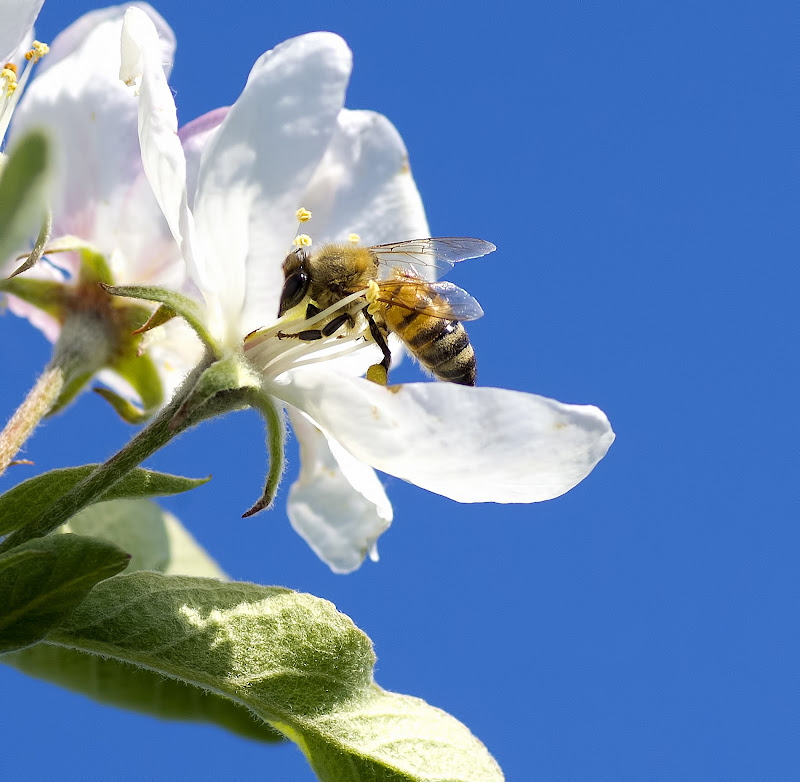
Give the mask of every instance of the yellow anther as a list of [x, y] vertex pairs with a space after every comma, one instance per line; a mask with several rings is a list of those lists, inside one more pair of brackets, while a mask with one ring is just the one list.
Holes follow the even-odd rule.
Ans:
[[348, 240], [351, 244], [356, 245], [360, 244], [361, 239], [359, 235], [355, 233], [350, 233], [348, 236]]
[[17, 78], [16, 69], [12, 63], [8, 63], [0, 72], [0, 78], [5, 79], [4, 90], [7, 96], [9, 96], [14, 93], [17, 87]]
[[25, 57], [29, 62], [34, 63], [38, 62], [43, 56], [49, 52], [49, 47], [47, 44], [37, 41], [33, 41], [32, 45], [32, 49], [25, 53]]
[[300, 234], [293, 240], [293, 244], [298, 247], [301, 246], [306, 247], [311, 245], [312, 241], [310, 236], [306, 234]]
[[312, 218], [312, 212], [302, 207], [296, 211], [296, 216], [298, 221], [302, 223], [306, 222]]

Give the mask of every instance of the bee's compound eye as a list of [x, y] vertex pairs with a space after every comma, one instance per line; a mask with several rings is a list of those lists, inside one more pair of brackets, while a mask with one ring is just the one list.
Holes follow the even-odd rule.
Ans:
[[281, 296], [278, 317], [282, 316], [286, 312], [301, 302], [307, 291], [309, 284], [308, 275], [302, 270], [298, 270], [286, 278]]

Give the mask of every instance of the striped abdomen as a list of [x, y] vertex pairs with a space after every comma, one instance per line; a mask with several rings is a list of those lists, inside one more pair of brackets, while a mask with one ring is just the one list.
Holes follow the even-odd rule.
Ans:
[[386, 304], [383, 314], [387, 327], [399, 336], [419, 362], [440, 380], [466, 385], [475, 385], [476, 375], [476, 358], [464, 326], [458, 321], [441, 319], [402, 307]]

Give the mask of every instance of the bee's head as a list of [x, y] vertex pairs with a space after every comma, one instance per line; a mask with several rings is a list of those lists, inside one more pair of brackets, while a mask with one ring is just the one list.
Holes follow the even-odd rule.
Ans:
[[278, 318], [302, 301], [308, 290], [310, 282], [308, 271], [308, 256], [304, 247], [300, 246], [288, 254], [283, 264], [283, 271], [285, 280], [280, 300]]

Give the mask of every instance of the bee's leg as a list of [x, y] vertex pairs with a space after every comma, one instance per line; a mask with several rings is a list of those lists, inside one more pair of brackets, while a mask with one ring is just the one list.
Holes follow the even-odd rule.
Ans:
[[[334, 318], [330, 321], [321, 329], [310, 329], [294, 333], [278, 332], [278, 339], [292, 338], [296, 338], [302, 341], [312, 341], [321, 339], [332, 335], [347, 322], [352, 328], [355, 324], [352, 317], [349, 313], [345, 313]], [[314, 305], [309, 304], [309, 309], [313, 307], [317, 311], [309, 315], [307, 311], [307, 318], [312, 317], [319, 312]]]
[[363, 313], [367, 321], [373, 339], [383, 353], [383, 360], [378, 364], [372, 366], [368, 369], [366, 378], [381, 385], [386, 385], [388, 377], [388, 373], [391, 363], [391, 353], [384, 336], [371, 314], [364, 308]]

